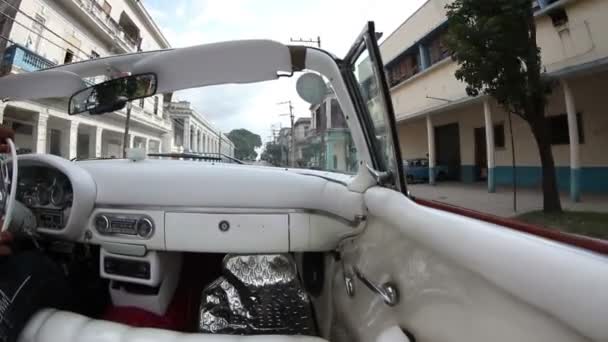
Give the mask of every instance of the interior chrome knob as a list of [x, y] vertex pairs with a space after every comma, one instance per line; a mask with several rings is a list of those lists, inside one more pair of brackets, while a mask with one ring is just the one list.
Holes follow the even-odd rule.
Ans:
[[138, 236], [142, 237], [143, 238], [148, 238], [152, 235], [154, 227], [152, 222], [150, 219], [146, 218], [141, 218], [137, 223], [136, 227]]
[[110, 227], [110, 222], [107, 216], [105, 215], [99, 215], [95, 218], [94, 225], [95, 227], [98, 232], [102, 234], [106, 234], [109, 233]]

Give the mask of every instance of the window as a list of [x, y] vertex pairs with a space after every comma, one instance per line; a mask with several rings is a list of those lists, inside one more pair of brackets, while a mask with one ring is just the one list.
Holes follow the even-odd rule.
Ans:
[[557, 27], [563, 26], [567, 24], [569, 20], [568, 16], [564, 8], [557, 8], [559, 9], [551, 10], [548, 14], [550, 17], [554, 26]]
[[450, 56], [450, 52], [445, 43], [444, 42], [445, 37], [445, 33], [441, 33], [432, 40], [428, 46], [430, 62], [430, 66]]
[[33, 44], [33, 48], [35, 52], [38, 52], [40, 48], [42, 37], [44, 30], [44, 26], [46, 22], [46, 21], [45, 17], [38, 13], [35, 15], [35, 19], [32, 25], [32, 30], [35, 35]]
[[156, 115], [158, 114], [159, 106], [159, 98], [155, 96], [154, 99], [154, 114]]
[[505, 130], [504, 125], [505, 124], [501, 123], [500, 124], [494, 125], [494, 138], [495, 148], [504, 148], [505, 146]]
[[324, 131], [326, 128], [326, 103], [324, 102], [320, 104], [315, 113], [316, 129], [318, 131]]
[[[382, 85], [378, 83], [380, 79], [378, 74], [377, 61], [373, 61], [370, 57], [368, 50], [364, 50], [353, 63], [355, 67], [354, 74], [356, 80], [359, 86], [359, 91], [363, 101], [369, 114], [369, 127], [372, 131], [370, 133], [372, 153], [377, 157], [377, 163], [376, 167], [380, 171], [396, 170], [396, 163], [394, 147], [391, 134], [391, 128], [388, 119], [390, 104], [384, 103], [387, 101], [382, 92]], [[410, 64], [416, 59], [411, 58], [404, 60]], [[409, 71], [417, 70], [411, 67]], [[409, 67], [413, 66], [406, 63]]]
[[331, 102], [331, 127], [334, 128], [347, 128], [347, 126], [344, 115], [338, 102], [336, 99], [332, 99]]
[[112, 7], [108, 2], [104, 0], [104, 2], [102, 6], [102, 11], [109, 17], [111, 13]]
[[72, 62], [74, 58], [74, 54], [72, 50], [68, 49], [67, 48], [64, 59], [64, 64], [67, 64], [72, 63]]
[[405, 80], [418, 73], [419, 69], [418, 59], [418, 55], [414, 54], [411, 54], [396, 58], [398, 59], [388, 68], [388, 77], [390, 85], [393, 86]]
[[[567, 115], [565, 114], [555, 116], [548, 117], [544, 120], [546, 120], [550, 138], [552, 145], [569, 145], [569, 135]], [[584, 131], [582, 123], [582, 117], [581, 113], [577, 113], [577, 122], [579, 138], [579, 143], [584, 143]]]

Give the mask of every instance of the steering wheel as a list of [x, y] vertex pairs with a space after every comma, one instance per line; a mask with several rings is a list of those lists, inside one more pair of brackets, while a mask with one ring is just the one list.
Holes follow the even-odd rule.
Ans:
[[[10, 157], [2, 157], [0, 160], [0, 213], [3, 219], [1, 231], [3, 232], [7, 230], [10, 225], [12, 219], [12, 215], [14, 211], [18, 176], [18, 161], [16, 149], [14, 142], [10, 138], [6, 138], [6, 142], [9, 148]], [[8, 166], [10, 162], [12, 165], [12, 176], [9, 176]]]

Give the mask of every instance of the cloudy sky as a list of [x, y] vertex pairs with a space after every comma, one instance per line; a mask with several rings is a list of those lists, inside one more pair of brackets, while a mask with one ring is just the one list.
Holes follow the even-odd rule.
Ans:
[[[384, 32], [386, 36], [396, 29], [404, 20], [423, 4], [425, 0], [260, 0], [143, 0], [147, 8], [173, 46], [180, 47], [236, 39], [270, 39], [289, 44], [290, 38], [301, 38], [305, 39], [321, 37], [322, 48], [339, 57], [343, 56], [368, 20], [375, 20], [377, 31]], [[271, 125], [289, 127], [289, 117], [279, 115], [288, 112], [288, 105], [277, 105], [278, 102], [293, 100], [296, 117], [310, 116], [307, 105], [300, 100], [295, 90], [295, 79], [283, 79], [248, 85], [229, 85], [187, 90], [176, 94], [178, 99], [191, 101], [195, 107], [224, 132], [237, 128], [246, 128], [258, 134], [266, 141], [271, 134]]]

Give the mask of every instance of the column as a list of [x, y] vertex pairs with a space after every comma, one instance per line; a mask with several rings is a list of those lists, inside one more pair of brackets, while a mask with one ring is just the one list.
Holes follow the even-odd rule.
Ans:
[[566, 106], [569, 133], [570, 153], [570, 196], [572, 201], [576, 202], [580, 202], [580, 191], [581, 175], [579, 149], [579, 134], [577, 116], [575, 102], [573, 94], [567, 81], [562, 79], [561, 82], [564, 93]]
[[34, 153], [46, 153], [47, 151], [46, 146], [47, 148], [47, 126], [49, 115], [42, 113], [38, 113], [38, 120], [34, 132]]
[[150, 139], [147, 137], [143, 138], [145, 139], [145, 143], [144, 150], [147, 152], [145, 153], [149, 153], [150, 149], [149, 142], [150, 144]]
[[495, 151], [494, 128], [492, 117], [490, 102], [487, 98], [483, 103], [484, 112], [485, 128], [486, 141], [487, 159], [487, 178], [488, 192], [493, 193], [495, 192], [495, 177], [494, 173], [495, 163]]
[[161, 144], [158, 150], [162, 153], [169, 153], [173, 152], [172, 150], [174, 142], [173, 141], [173, 134], [171, 131], [170, 133], [166, 133], [161, 136]]
[[102, 153], [102, 140], [103, 128], [99, 127], [93, 127], [92, 130], [89, 141], [89, 158], [100, 158]]
[[428, 68], [429, 66], [430, 59], [428, 54], [428, 50], [423, 44], [419, 44], [418, 46], [419, 50], [419, 61], [420, 71], [422, 71]]
[[196, 147], [196, 140], [195, 142], [196, 133], [194, 129], [194, 127], [193, 126], [190, 132], [190, 140], [189, 144], [190, 148], [190, 152], [194, 152]]
[[134, 134], [129, 134], [128, 139], [128, 147], [126, 148], [134, 148], [134, 142], [135, 138]]
[[189, 118], [184, 118], [184, 128], [183, 134], [184, 132], [183, 143], [183, 148], [184, 152], [190, 149], [190, 122]]
[[197, 144], [197, 152], [202, 152], [201, 139], [201, 131], [199, 130], [197, 130], [197, 140], [196, 138]]
[[426, 120], [427, 127], [428, 147], [429, 171], [429, 184], [435, 185], [435, 167], [436, 163], [435, 156], [435, 143], [434, 128], [431, 117], [430, 115], [427, 115]]
[[78, 130], [79, 122], [77, 121], [70, 121], [69, 129], [68, 134], [68, 159], [71, 160], [77, 157], [77, 146]]

